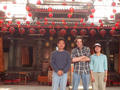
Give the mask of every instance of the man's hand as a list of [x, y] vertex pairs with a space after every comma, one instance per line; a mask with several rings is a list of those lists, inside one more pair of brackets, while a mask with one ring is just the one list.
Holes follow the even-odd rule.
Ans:
[[91, 59], [86, 56], [79, 56], [81, 57], [76, 57], [72, 59], [72, 62], [76, 62], [85, 61], [91, 61], [89, 60]]
[[91, 82], [95, 82], [95, 80], [93, 76], [91, 76]]
[[104, 82], [107, 82], [107, 76], [104, 77]]
[[63, 74], [63, 71], [61, 70], [60, 70], [56, 73], [60, 76], [64, 75]]

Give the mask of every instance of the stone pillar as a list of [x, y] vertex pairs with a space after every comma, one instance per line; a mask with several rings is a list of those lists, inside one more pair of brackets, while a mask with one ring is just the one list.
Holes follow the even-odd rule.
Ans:
[[16, 51], [16, 67], [19, 71], [21, 67], [21, 49], [20, 44], [19, 46], [17, 42]]
[[13, 66], [14, 53], [14, 40], [10, 40], [10, 44], [9, 53], [8, 66], [8, 70], [13, 70], [14, 64]]

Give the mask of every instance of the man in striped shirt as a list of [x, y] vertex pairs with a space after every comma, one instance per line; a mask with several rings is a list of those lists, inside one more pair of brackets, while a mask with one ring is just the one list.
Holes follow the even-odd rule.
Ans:
[[79, 82], [80, 84], [80, 79], [82, 79], [83, 86], [84, 90], [88, 90], [89, 84], [89, 72], [90, 72], [89, 68], [89, 64], [90, 58], [89, 59], [90, 55], [90, 51], [89, 47], [84, 46], [83, 43], [83, 38], [81, 36], [77, 36], [75, 40], [77, 47], [72, 50], [71, 56], [72, 58], [72, 62], [74, 63], [74, 67], [73, 80], [73, 90], [78, 90]]

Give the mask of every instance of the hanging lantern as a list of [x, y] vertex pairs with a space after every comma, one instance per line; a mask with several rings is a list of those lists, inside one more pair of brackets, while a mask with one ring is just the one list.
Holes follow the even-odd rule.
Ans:
[[45, 44], [46, 47], [49, 47], [50, 45], [49, 41], [48, 43], [47, 41]]
[[20, 34], [24, 34], [25, 33], [25, 29], [22, 27], [23, 28], [19, 28], [19, 32]]
[[3, 32], [7, 32], [8, 27], [7, 29], [7, 27], [2, 27], [1, 31]]
[[107, 31], [103, 29], [100, 31], [100, 34], [103, 38], [105, 36], [106, 32]]
[[95, 29], [91, 29], [90, 32], [91, 36], [95, 36], [96, 32], [96, 30]]
[[83, 26], [87, 25], [85, 24], [87, 23], [82, 23]]
[[71, 39], [70, 35], [69, 37], [68, 35], [67, 40], [70, 41]]
[[26, 24], [30, 24], [30, 21], [26, 21]]
[[100, 26], [103, 27], [103, 23], [101, 23]]
[[29, 32], [30, 34], [34, 34], [35, 33], [35, 29], [34, 28], [30, 28]]
[[3, 5], [3, 9], [6, 10], [7, 8], [6, 4], [4, 7]]
[[72, 37], [73, 36], [77, 35], [77, 30], [76, 29], [72, 29], [71, 32]]
[[78, 24], [78, 22], [75, 22], [76, 27]]
[[37, 25], [37, 28], [41, 28], [41, 25]]
[[20, 25], [22, 23], [19, 21], [17, 21], [17, 24]]
[[30, 11], [30, 7], [28, 6], [26, 6], [26, 10], [29, 11]]
[[39, 30], [39, 31], [41, 35], [45, 35], [46, 31], [46, 30], [42, 28], [42, 29]]
[[110, 35], [114, 36], [112, 35], [116, 34], [116, 30], [111, 30], [109, 31]]
[[52, 25], [55, 25], [55, 22], [52, 22]]
[[65, 33], [67, 33], [65, 29], [61, 29], [59, 32], [59, 35], [63, 36], [67, 34]]
[[119, 25], [119, 23], [116, 23], [115, 26], [118, 27]]
[[8, 21], [8, 24], [12, 24], [12, 21]]
[[43, 23], [46, 25], [49, 23], [46, 21]]
[[9, 31], [12, 35], [13, 33], [14, 35], [15, 29], [14, 27], [10, 27], [9, 30]]
[[100, 18], [99, 23], [102, 23], [102, 20]]
[[39, 0], [37, 0], [37, 5], [40, 5], [41, 3], [41, 1]]
[[84, 20], [82, 17], [80, 20], [80, 22], [81, 24]]
[[116, 9], [113, 9], [113, 13], [116, 13]]
[[115, 30], [117, 28], [113, 27], [112, 26], [112, 30]]
[[91, 12], [94, 13], [95, 13], [95, 9], [91, 9]]
[[53, 38], [52, 35], [51, 37], [50, 35], [49, 40], [51, 40], [52, 42]]
[[28, 24], [27, 27], [28, 28], [32, 27]]
[[53, 15], [52, 13], [49, 13], [49, 16], [50, 18], [54, 16]]
[[91, 23], [91, 26], [94, 26], [94, 23]]
[[45, 17], [44, 20], [47, 21], [49, 20]]
[[80, 30], [80, 35], [84, 35], [88, 32], [84, 29]]
[[74, 8], [71, 7], [69, 10], [70, 12], [74, 12]]
[[114, 15], [111, 15], [110, 18], [114, 18]]
[[51, 36], [55, 35], [56, 32], [55, 29], [50, 29], [49, 31], [50, 35], [53, 35]]
[[3, 20], [0, 20], [0, 24], [3, 24]]
[[66, 25], [63, 27], [66, 29], [70, 28]]
[[101, 29], [99, 28], [101, 27], [97, 26], [97, 30]]
[[73, 43], [71, 43], [71, 47], [74, 48], [75, 46], [75, 44]]
[[112, 6], [116, 6], [116, 3], [114, 2], [112, 2]]
[[63, 2], [62, 5], [66, 6], [68, 4], [65, 2]]
[[91, 13], [90, 18], [93, 18], [95, 16], [92, 14]]
[[32, 13], [29, 12], [28, 15], [30, 17], [32, 17]]
[[39, 25], [40, 25], [40, 21], [37, 21], [36, 24]]
[[48, 9], [48, 12], [52, 12], [52, 8], [50, 6]]
[[68, 14], [68, 18], [71, 18], [72, 16], [72, 14]]

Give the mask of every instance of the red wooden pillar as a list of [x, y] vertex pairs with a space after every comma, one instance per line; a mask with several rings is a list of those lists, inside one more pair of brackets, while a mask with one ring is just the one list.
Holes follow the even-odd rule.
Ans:
[[3, 53], [3, 40], [0, 36], [0, 72], [3, 72], [4, 70], [4, 66]]
[[120, 74], [120, 38], [119, 40], [119, 54], [118, 65], [118, 71]]

